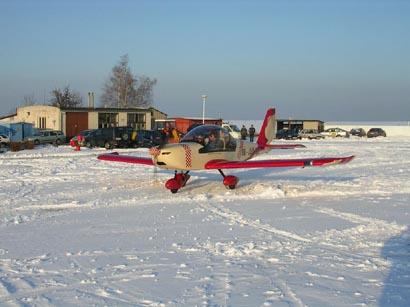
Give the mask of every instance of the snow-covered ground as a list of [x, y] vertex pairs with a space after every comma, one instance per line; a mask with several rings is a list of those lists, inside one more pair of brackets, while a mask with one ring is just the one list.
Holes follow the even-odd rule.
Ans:
[[[363, 139], [353, 137], [349, 139], [330, 139], [304, 142], [306, 149], [274, 151], [260, 158], [316, 157], [355, 154], [356, 158], [347, 165], [300, 169], [255, 169], [228, 171], [241, 178], [237, 190], [225, 190], [219, 173], [207, 171], [193, 172], [188, 185], [176, 194], [172, 194], [162, 186], [173, 173], [143, 166], [99, 161], [95, 156], [104, 151], [96, 149], [77, 152], [66, 146], [57, 148], [50, 146], [15, 153], [9, 152], [0, 154], [0, 306], [94, 305], [121, 306], [324, 306], [410, 306], [410, 139], [406, 137]], [[120, 150], [128, 154], [147, 156], [146, 149]]]

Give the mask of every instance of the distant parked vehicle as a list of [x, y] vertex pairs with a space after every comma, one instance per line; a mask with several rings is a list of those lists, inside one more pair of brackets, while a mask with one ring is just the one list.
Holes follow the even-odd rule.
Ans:
[[299, 130], [297, 129], [282, 129], [278, 131], [277, 130], [276, 137], [278, 139], [301, 139], [301, 137], [299, 135]]
[[133, 143], [134, 147], [144, 147], [149, 148], [153, 146], [162, 145], [164, 144], [164, 139], [162, 135], [161, 131], [155, 130], [140, 130], [138, 131], [137, 132], [137, 138], [135, 142]]
[[366, 131], [362, 128], [354, 128], [350, 130], [350, 134], [354, 136], [365, 137], [366, 135]]
[[46, 130], [39, 130], [36, 132], [31, 136], [26, 139], [29, 141], [33, 141], [35, 145], [44, 144], [48, 143], [53, 144], [59, 145], [64, 143], [66, 142], [66, 138], [62, 131]]
[[312, 139], [324, 139], [325, 137], [325, 136], [319, 133], [318, 130], [314, 129], [304, 129], [299, 132], [299, 137], [303, 139], [303, 138]]
[[329, 137], [348, 137], [350, 136], [349, 132], [343, 129], [339, 128], [330, 128], [320, 133], [323, 135]]
[[131, 139], [131, 135], [134, 129], [129, 127], [111, 127], [109, 128], [102, 128], [93, 130], [88, 133], [84, 135], [84, 145], [89, 148], [94, 147], [105, 147], [106, 149], [110, 149], [116, 147], [130, 147]]
[[369, 138], [383, 136], [381, 137], [386, 137], [386, 133], [383, 129], [379, 128], [371, 128], [367, 133], [367, 137]]
[[[73, 142], [74, 140], [74, 142], [78, 140], [78, 135], [80, 135], [84, 137], [88, 136], [91, 132], [95, 130], [96, 129], [92, 129], [88, 130], [85, 130], [81, 131], [76, 135], [70, 139], [70, 144], [72, 140]], [[80, 146], [85, 146], [85, 144], [80, 144]]]
[[9, 137], [3, 134], [0, 134], [0, 147], [5, 147], [9, 145], [10, 141]]

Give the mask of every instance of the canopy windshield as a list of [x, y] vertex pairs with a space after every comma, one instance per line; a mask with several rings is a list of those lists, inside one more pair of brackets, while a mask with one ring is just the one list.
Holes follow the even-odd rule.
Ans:
[[206, 147], [208, 151], [235, 150], [236, 145], [236, 141], [231, 137], [227, 129], [221, 127], [216, 125], [202, 125], [193, 129], [189, 132], [182, 138], [181, 142], [193, 142], [198, 143]]

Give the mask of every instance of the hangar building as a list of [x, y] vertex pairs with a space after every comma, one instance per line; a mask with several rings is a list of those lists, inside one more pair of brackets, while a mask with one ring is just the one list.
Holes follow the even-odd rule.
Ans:
[[167, 117], [166, 114], [154, 108], [95, 108], [89, 107], [67, 108], [62, 108], [45, 105], [31, 105], [17, 108], [16, 114], [3, 117], [0, 120], [5, 123], [20, 122], [32, 123], [36, 129], [49, 129], [62, 131], [68, 138], [76, 135], [83, 130], [100, 128], [114, 126], [129, 126], [138, 129], [152, 129], [156, 119], [163, 119]]

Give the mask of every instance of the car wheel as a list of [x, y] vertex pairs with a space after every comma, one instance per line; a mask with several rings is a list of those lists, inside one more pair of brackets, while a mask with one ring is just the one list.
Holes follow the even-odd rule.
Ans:
[[37, 145], [41, 144], [40, 143], [39, 140], [35, 139], [37, 140], [34, 140], [34, 144]]
[[85, 145], [87, 148], [91, 148], [92, 146], [90, 142], [88, 140]]
[[104, 144], [105, 149], [108, 149], [106, 150], [111, 149], [111, 145], [107, 140]]
[[57, 147], [59, 145], [61, 145], [61, 140], [59, 139], [57, 139], [55, 143], [56, 143]]

